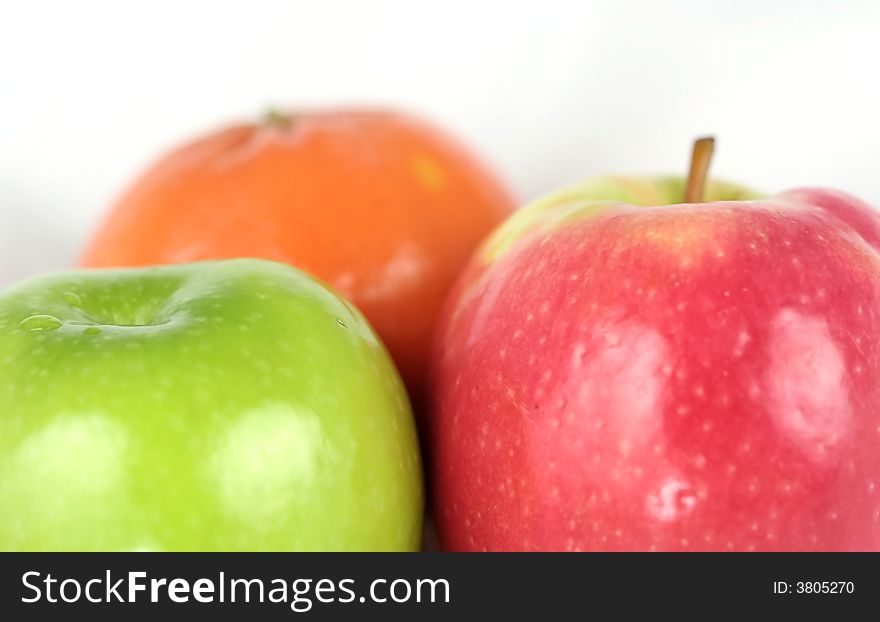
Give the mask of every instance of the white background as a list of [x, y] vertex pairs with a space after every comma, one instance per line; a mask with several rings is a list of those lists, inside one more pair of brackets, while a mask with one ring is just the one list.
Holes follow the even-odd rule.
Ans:
[[456, 132], [491, 161], [523, 200], [578, 178], [599, 173], [683, 172], [692, 137], [710, 131], [720, 139], [714, 172], [770, 192], [797, 185], [835, 185], [880, 206], [880, 2], [771, 0], [644, 2], [622, 0], [499, 2], [417, 2], [413, 0], [170, 2], [0, 0], [0, 283], [72, 263], [99, 216], [132, 176], [170, 145], [230, 120], [258, 116], [266, 107], [363, 103], [412, 108]]

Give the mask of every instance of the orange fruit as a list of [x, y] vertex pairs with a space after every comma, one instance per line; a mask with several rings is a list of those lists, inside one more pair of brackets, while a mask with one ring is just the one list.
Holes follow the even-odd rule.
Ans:
[[415, 400], [419, 400], [433, 327], [444, 296], [477, 243], [514, 209], [514, 200], [491, 171], [453, 138], [417, 118], [389, 112], [360, 110], [336, 110], [271, 115], [261, 123], [238, 125], [204, 136], [165, 155], [139, 178], [117, 202], [89, 244], [81, 262], [86, 267], [124, 267], [238, 257], [257, 257], [286, 262], [318, 276], [344, 294], [364, 312], [391, 352]]

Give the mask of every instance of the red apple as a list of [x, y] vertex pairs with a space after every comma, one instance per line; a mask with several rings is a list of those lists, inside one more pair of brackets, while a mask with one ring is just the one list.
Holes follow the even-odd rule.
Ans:
[[442, 546], [452, 550], [880, 550], [880, 218], [866, 205], [843, 193], [805, 188], [762, 199], [732, 184], [708, 183], [706, 203], [668, 205], [684, 198], [684, 180], [607, 178], [567, 188], [517, 213], [484, 244], [454, 288], [443, 315], [433, 357], [433, 472], [436, 512]]

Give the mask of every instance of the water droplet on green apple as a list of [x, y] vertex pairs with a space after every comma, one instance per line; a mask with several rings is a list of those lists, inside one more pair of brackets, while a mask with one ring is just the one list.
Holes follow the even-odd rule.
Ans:
[[347, 326], [340, 318], [336, 318], [336, 321], [339, 326], [343, 328], [347, 328]]
[[72, 291], [65, 291], [62, 295], [63, 300], [73, 307], [82, 307], [82, 300], [80, 296], [76, 293]]
[[99, 327], [95, 326], [89, 326], [83, 331], [85, 335], [97, 335], [101, 333], [101, 329]]
[[20, 324], [21, 328], [32, 332], [47, 331], [55, 330], [63, 324], [62, 321], [55, 317], [50, 315], [40, 314], [35, 314], [21, 321]]

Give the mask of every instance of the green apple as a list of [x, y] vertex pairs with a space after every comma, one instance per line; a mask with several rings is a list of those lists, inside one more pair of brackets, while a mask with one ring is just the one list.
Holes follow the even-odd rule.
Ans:
[[353, 306], [304, 273], [284, 265], [255, 259], [129, 270], [77, 271], [37, 277], [0, 293], [0, 550], [416, 550], [420, 545], [423, 505], [421, 465], [411, 409], [397, 371], [366, 321]]

